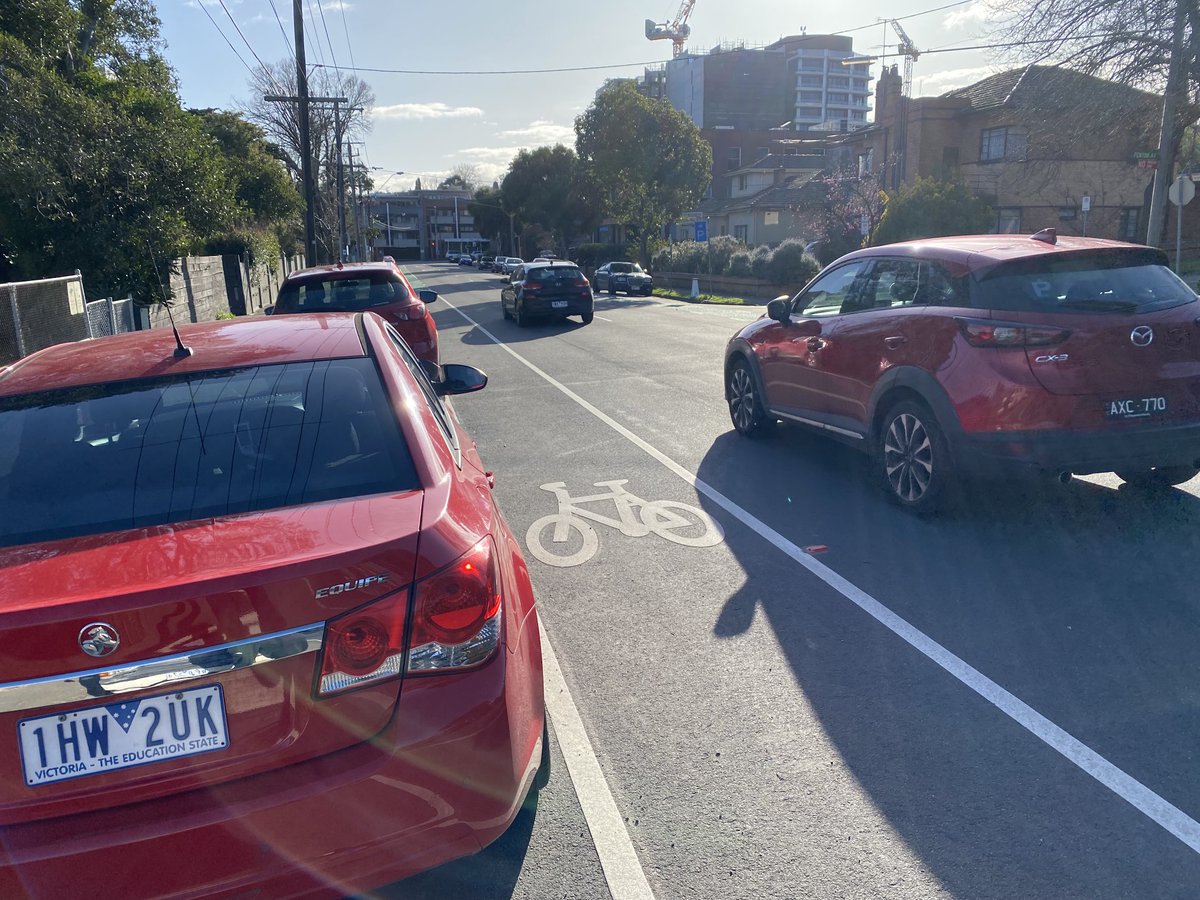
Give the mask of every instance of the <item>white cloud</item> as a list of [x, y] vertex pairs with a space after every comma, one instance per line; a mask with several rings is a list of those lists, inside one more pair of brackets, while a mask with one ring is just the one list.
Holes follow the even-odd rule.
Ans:
[[943, 20], [943, 26], [948, 29], [984, 23], [993, 17], [994, 12], [987, 0], [975, 0], [977, 1], [965, 7], [956, 9], [946, 14]]
[[407, 103], [373, 107], [371, 111], [374, 116], [381, 119], [415, 120], [424, 119], [465, 118], [484, 115], [482, 109], [475, 107], [453, 107], [441, 102], [431, 103]]
[[461, 157], [466, 161], [479, 164], [488, 163], [498, 163], [502, 161], [506, 169], [508, 161], [522, 148], [514, 146], [508, 147], [475, 147], [462, 149], [451, 154], [446, 154], [447, 159]]
[[938, 96], [948, 91], [967, 86], [983, 79], [999, 71], [995, 66], [983, 66], [977, 67], [953, 69], [914, 78], [914, 96]]
[[499, 133], [499, 137], [512, 138], [538, 145], [550, 145], [559, 143], [573, 145], [575, 137], [574, 127], [569, 126], [557, 125], [548, 120], [538, 120], [523, 128], [503, 131]]
[[353, 4], [349, 3], [344, 0], [323, 0], [324, 8], [328, 11], [347, 11], [355, 8]]

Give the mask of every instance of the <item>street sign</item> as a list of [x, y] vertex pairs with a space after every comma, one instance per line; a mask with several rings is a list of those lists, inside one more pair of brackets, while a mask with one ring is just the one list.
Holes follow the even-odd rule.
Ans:
[[1157, 160], [1151, 159], [1139, 159], [1137, 162], [1137, 167], [1141, 169], [1157, 169]]
[[860, 231], [863, 236], [870, 234], [870, 228], [869, 217], [867, 213], [862, 213], [860, 219]]
[[707, 227], [707, 221], [696, 221], [694, 225], [695, 240], [698, 242], [705, 242], [708, 240]]
[[1086, 195], [1082, 197], [1081, 206], [1082, 211], [1086, 212], [1090, 211], [1091, 203], [1091, 197]]
[[1146, 151], [1135, 151], [1132, 157], [1136, 160], [1158, 160], [1158, 150], [1148, 150]]
[[1177, 206], [1182, 206], [1190, 203], [1194, 197], [1196, 192], [1195, 185], [1192, 179], [1181, 174], [1176, 179], [1172, 184], [1168, 191], [1168, 198], [1170, 202]]

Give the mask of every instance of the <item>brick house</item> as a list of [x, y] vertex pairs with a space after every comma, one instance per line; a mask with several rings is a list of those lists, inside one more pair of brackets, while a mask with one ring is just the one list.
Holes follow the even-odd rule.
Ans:
[[[997, 211], [997, 232], [1030, 232], [1053, 225], [1060, 233], [1144, 241], [1153, 170], [1138, 161], [1136, 153], [1156, 147], [1162, 100], [1155, 95], [1059, 67], [1029, 66], [1002, 72], [971, 85], [939, 96], [905, 100], [901, 95], [901, 80], [893, 66], [877, 81], [876, 120], [872, 126], [832, 139], [829, 155], [841, 167], [875, 172], [889, 189], [918, 176], [957, 176]], [[1091, 206], [1085, 216], [1084, 197]]]

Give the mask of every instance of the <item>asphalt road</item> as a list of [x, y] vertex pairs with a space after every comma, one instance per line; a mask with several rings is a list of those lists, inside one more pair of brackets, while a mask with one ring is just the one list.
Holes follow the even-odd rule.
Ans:
[[[789, 427], [760, 443], [733, 434], [723, 400], [721, 361], [726, 340], [759, 311], [656, 300], [598, 296], [596, 321], [542, 322], [524, 330], [501, 319], [498, 277], [445, 264], [410, 265], [410, 273], [444, 295], [435, 306], [443, 361], [477, 364], [491, 376], [485, 392], [455, 399], [455, 408], [496, 475], [496, 495], [515, 533], [524, 540], [545, 630], [587, 734], [585, 751], [594, 754], [624, 829], [590, 829], [583, 811], [598, 795], [594, 782], [573, 780], [554, 740], [554, 776], [537, 809], [487, 852], [393, 887], [388, 896], [605, 897], [610, 893], [600, 850], [625, 840], [655, 897], [1200, 897], [1200, 781], [1195, 774], [1200, 724], [1200, 576], [1198, 483], [1152, 498], [1120, 487], [1115, 476], [1097, 476], [1048, 489], [1008, 484], [972, 490], [967, 508], [950, 517], [921, 521], [887, 504], [856, 453]], [[565, 529], [557, 544], [553, 518], [528, 537], [531, 523], [560, 511], [552, 483], [573, 496], [610, 495], [579, 507], [609, 520]], [[628, 896], [618, 879], [611, 895]]]

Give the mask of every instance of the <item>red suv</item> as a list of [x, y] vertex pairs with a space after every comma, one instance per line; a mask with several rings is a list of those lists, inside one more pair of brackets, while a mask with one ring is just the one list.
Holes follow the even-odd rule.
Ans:
[[370, 311], [378, 314], [395, 327], [418, 357], [436, 365], [439, 361], [437, 329], [425, 305], [436, 301], [438, 296], [432, 289], [415, 292], [393, 260], [358, 263], [341, 263], [295, 271], [284, 279], [274, 306], [266, 311], [273, 314]]
[[1200, 472], [1200, 304], [1195, 293], [1169, 270], [1166, 255], [1152, 248], [1099, 239], [1058, 237], [1048, 229], [1030, 236], [984, 235], [930, 239], [859, 250], [835, 261], [794, 298], [780, 297], [768, 304], [766, 316], [740, 330], [727, 345], [725, 369], [726, 394], [734, 426], [741, 435], [762, 435], [778, 418], [800, 423], [868, 452], [891, 499], [919, 512], [936, 508], [954, 473], [997, 474], [1030, 471], [1060, 476], [1115, 471], [1124, 481], [1147, 487], [1181, 484]]

